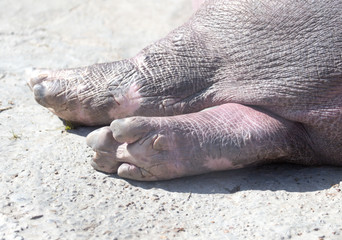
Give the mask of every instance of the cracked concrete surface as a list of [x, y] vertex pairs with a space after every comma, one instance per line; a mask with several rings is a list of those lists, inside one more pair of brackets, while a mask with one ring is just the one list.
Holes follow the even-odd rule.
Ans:
[[0, 142], [0, 239], [181, 239], [342, 239], [342, 169], [335, 167], [305, 167], [285, 164], [273, 165], [216, 173], [161, 182], [147, 183], [123, 180], [114, 175], [107, 175], [94, 171], [89, 163], [92, 152], [85, 144], [85, 137], [93, 128], [87, 128], [65, 131], [62, 122], [48, 111], [37, 104], [25, 82], [24, 70], [29, 67], [44, 67], [51, 68], [74, 67], [131, 57], [148, 44], [163, 36], [186, 20], [192, 14], [191, 1], [185, 0], [108, 1], [104, 0], [66, 0], [54, 1], [32, 0], [13, 1], [3, 0], [0, 4]]

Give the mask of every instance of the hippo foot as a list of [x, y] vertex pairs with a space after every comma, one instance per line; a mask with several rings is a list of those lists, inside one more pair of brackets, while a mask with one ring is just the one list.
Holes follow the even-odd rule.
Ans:
[[299, 151], [292, 146], [298, 146], [302, 151], [305, 147], [303, 143], [303, 131], [300, 126], [245, 106], [237, 104], [224, 104], [200, 112], [169, 117], [133, 117], [115, 120], [111, 123], [110, 127], [106, 127], [96, 130], [88, 135], [87, 143], [95, 152], [93, 159], [92, 166], [97, 170], [108, 173], [117, 173], [120, 177], [145, 181], [163, 180], [215, 171], [239, 168], [253, 164], [294, 156], [300, 157], [298, 153]]
[[[203, 139], [198, 137], [194, 131], [201, 135], [199, 125], [195, 130], [191, 127], [194, 122], [194, 115], [202, 115], [200, 114], [191, 114], [175, 117], [133, 117], [115, 120], [111, 123], [110, 127], [103, 127], [89, 134], [87, 138], [87, 143], [95, 152], [92, 162], [92, 165], [96, 170], [108, 173], [117, 173], [120, 177], [137, 180], [150, 181], [170, 179], [188, 175], [192, 175], [212, 171], [211, 167], [206, 165], [210, 160], [205, 152], [201, 157], [197, 154], [202, 151], [199, 146], [209, 144]], [[214, 165], [220, 165], [219, 168], [234, 168], [233, 164], [227, 159], [218, 159]]]
[[67, 121], [91, 126], [94, 125], [105, 125], [110, 123], [113, 119], [123, 117], [130, 116], [138, 107], [140, 99], [137, 86], [133, 83], [133, 78], [136, 77], [134, 67], [128, 60], [102, 64], [96, 64], [88, 67], [60, 70], [55, 71], [43, 69], [36, 69], [30, 72], [30, 76], [28, 84], [33, 91], [37, 102], [46, 107], [59, 117]]

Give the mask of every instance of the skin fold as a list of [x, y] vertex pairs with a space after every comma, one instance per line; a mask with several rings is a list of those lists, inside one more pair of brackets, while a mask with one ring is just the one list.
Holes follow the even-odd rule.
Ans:
[[35, 69], [28, 83], [38, 103], [48, 108], [60, 118], [83, 125], [108, 125], [91, 133], [87, 138], [87, 143], [95, 152], [92, 165], [97, 170], [109, 173], [117, 173], [121, 177], [145, 181], [163, 180], [215, 171], [233, 169], [269, 162], [289, 162], [308, 165], [319, 164], [342, 165], [342, 27], [342, 2], [338, 0], [310, 1], [283, 0], [279, 1], [211, 0], [203, 3], [189, 21], [155, 43], [143, 49], [133, 58], [115, 62], [99, 64], [73, 69], [51, 70]]

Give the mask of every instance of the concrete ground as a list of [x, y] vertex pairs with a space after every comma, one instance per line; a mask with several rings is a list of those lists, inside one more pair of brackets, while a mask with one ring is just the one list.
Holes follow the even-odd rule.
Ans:
[[94, 171], [89, 164], [93, 152], [85, 145], [85, 136], [94, 128], [80, 128], [66, 132], [61, 121], [34, 101], [33, 96], [25, 82], [24, 70], [29, 67], [57, 68], [82, 66], [99, 62], [111, 61], [132, 56], [145, 46], [163, 36], [169, 31], [183, 23], [192, 13], [190, 0], [146, 0], [142, 1], [126, 0], [61, 0], [57, 1], [29, 0], [12, 1], [2, 0], [0, 4], [0, 174], [0, 239], [200, 239], [342, 239], [342, 169], [335, 167], [306, 167], [284, 164], [215, 173], [169, 181], [147, 183], [123, 180], [114, 175], [108, 175]]

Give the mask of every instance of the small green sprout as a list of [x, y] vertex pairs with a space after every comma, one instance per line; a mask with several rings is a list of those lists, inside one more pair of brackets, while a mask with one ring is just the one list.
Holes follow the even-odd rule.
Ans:
[[75, 129], [75, 126], [71, 123], [73, 122], [67, 121], [64, 122], [65, 126], [65, 129], [66, 131], [70, 130]]
[[13, 140], [16, 140], [21, 138], [19, 134], [17, 134], [12, 130], [11, 129], [12, 137], [9, 139]]

